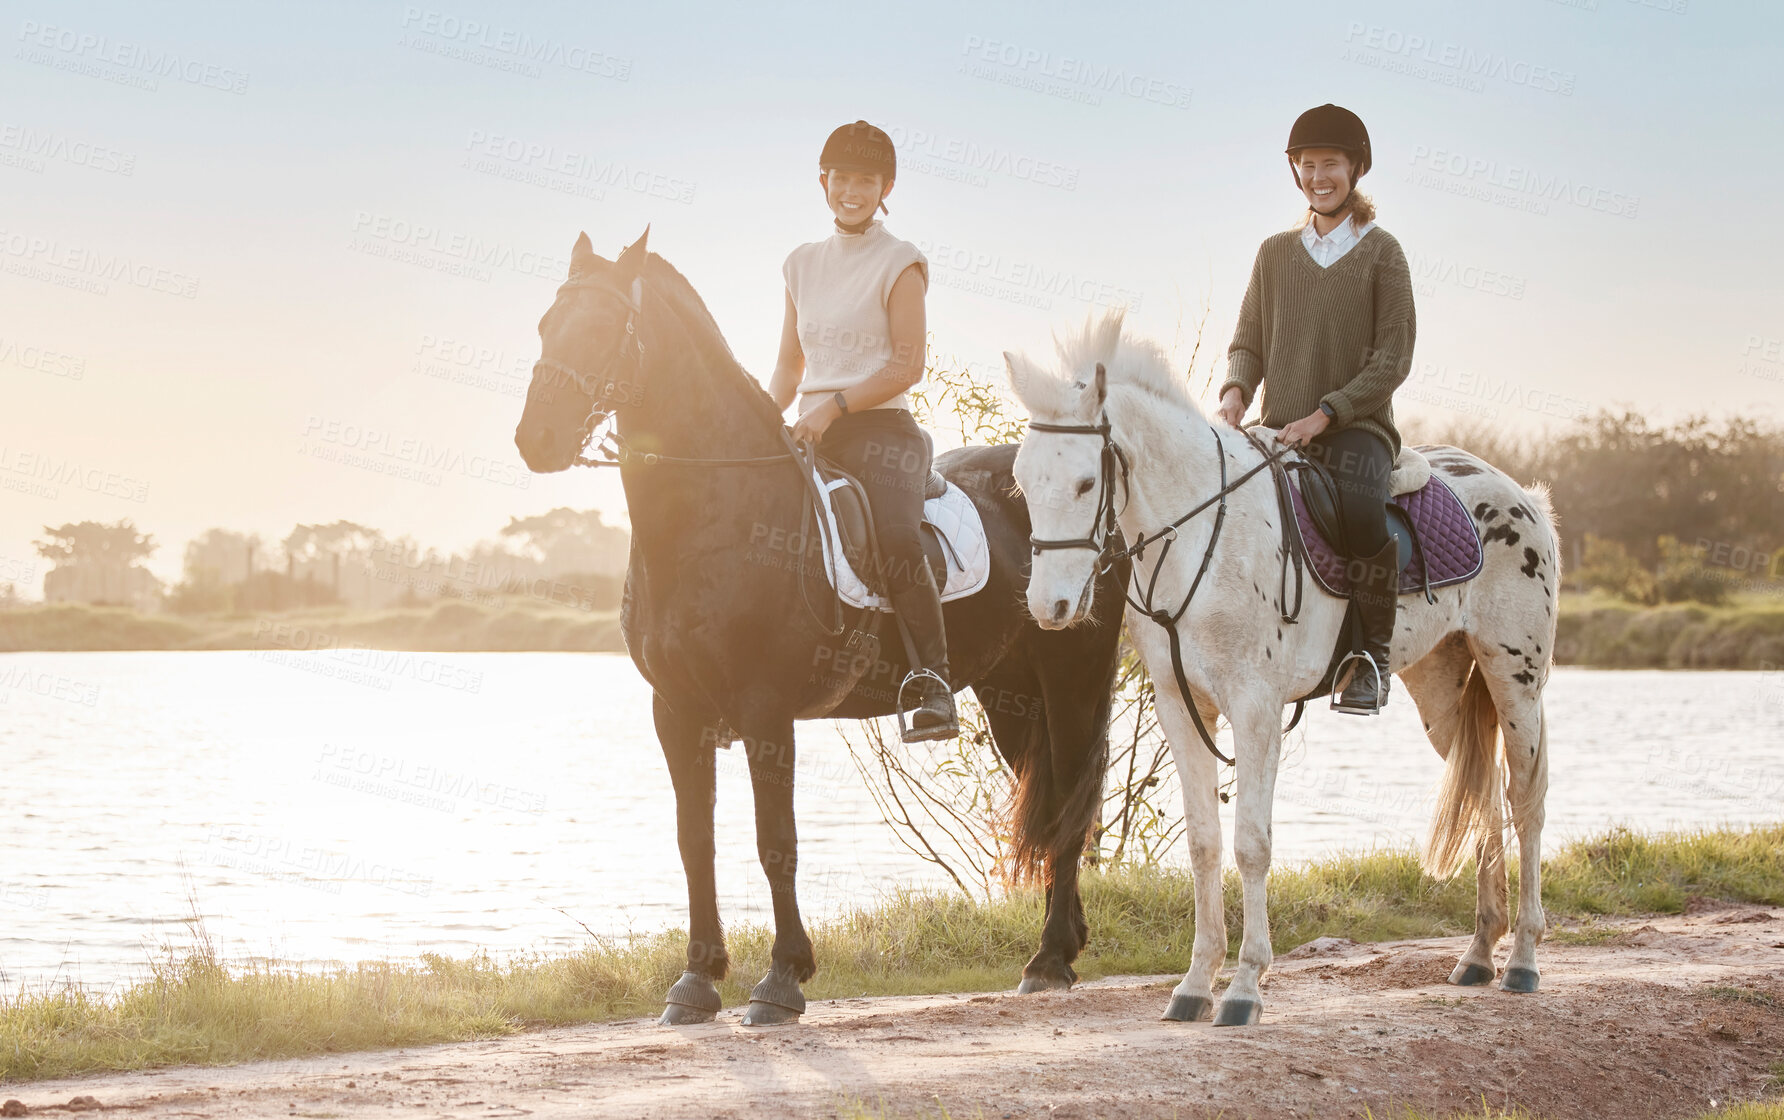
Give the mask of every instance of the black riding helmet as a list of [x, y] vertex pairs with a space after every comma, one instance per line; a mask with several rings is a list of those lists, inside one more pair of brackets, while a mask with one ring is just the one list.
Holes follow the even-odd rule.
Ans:
[[1303, 112], [1293, 124], [1285, 150], [1297, 189], [1302, 188], [1295, 157], [1298, 150], [1316, 147], [1341, 149], [1350, 156], [1352, 163], [1350, 190], [1339, 210], [1349, 206], [1358, 181], [1370, 168], [1372, 160], [1369, 135], [1362, 121], [1354, 112], [1330, 103]]
[[[839, 127], [830, 134], [820, 156], [820, 170], [836, 169], [879, 173], [888, 184], [896, 176], [896, 151], [887, 133], [862, 119]], [[890, 213], [882, 200], [879, 205], [882, 212]]]

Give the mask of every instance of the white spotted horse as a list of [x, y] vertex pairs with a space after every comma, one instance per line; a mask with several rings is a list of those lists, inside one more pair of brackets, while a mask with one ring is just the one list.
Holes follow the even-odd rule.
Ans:
[[[716, 984], [730, 969], [715, 888], [715, 751], [743, 742], [754, 796], [757, 854], [770, 882], [775, 931], [770, 970], [753, 991], [744, 1024], [794, 1021], [806, 1006], [800, 986], [817, 968], [797, 903], [794, 724], [798, 719], [879, 717], [894, 712], [910, 660], [894, 641], [880, 653], [880, 613], [864, 607], [852, 618], [825, 579], [820, 487], [771, 398], [736, 360], [693, 286], [640, 239], [612, 262], [595, 255], [585, 234], [573, 245], [569, 274], [540, 323], [542, 349], [514, 440], [534, 471], [617, 464], [633, 529], [620, 621], [629, 656], [652, 687], [655, 725], [674, 787], [679, 845], [689, 889], [690, 924], [686, 971], [668, 992], [663, 1023], [710, 1021], [722, 1006]], [[1031, 527], [1011, 475], [1015, 447], [967, 447], [939, 456], [937, 471], [969, 497], [985, 533], [990, 562], [981, 590], [944, 604], [954, 688], [972, 685], [985, 710], [994, 744], [1016, 777], [1011, 860], [1017, 874], [1038, 874], [1047, 888], [1047, 911], [1039, 948], [1024, 970], [1020, 991], [1069, 987], [1088, 934], [1078, 888], [1079, 859], [1101, 800], [1113, 686], [1118, 664], [1125, 564], [1106, 573], [1096, 623], [1066, 634], [1039, 627], [1024, 607]], [[596, 459], [584, 454], [611, 417]]]
[[[1128, 631], [1157, 683], [1158, 714], [1180, 775], [1195, 886], [1195, 939], [1190, 966], [1166, 1010], [1167, 1019], [1245, 1025], [1261, 1016], [1260, 980], [1272, 960], [1265, 886], [1271, 854], [1272, 803], [1287, 705], [1329, 692], [1347, 601], [1322, 589], [1290, 603], [1289, 573], [1306, 560], [1297, 549], [1305, 512], [1271, 484], [1289, 451], [1251, 433], [1213, 425], [1190, 398], [1156, 343], [1124, 336], [1119, 314], [1060, 342], [1058, 372], [1006, 353], [1012, 385], [1033, 418], [1014, 470], [1029, 505], [1037, 553], [1028, 588], [1029, 608], [1043, 625], [1069, 629], [1089, 618], [1100, 602], [1102, 570], [1114, 559], [1132, 558]], [[1546, 493], [1529, 490], [1464, 450], [1430, 448], [1431, 487], [1452, 491], [1481, 554], [1473, 577], [1444, 587], [1411, 578], [1422, 558], [1404, 570], [1391, 664], [1415, 702], [1428, 737], [1446, 765], [1422, 864], [1433, 876], [1451, 877], [1471, 853], [1478, 859], [1476, 931], [1450, 978], [1464, 986], [1495, 979], [1494, 950], [1509, 926], [1503, 815], [1508, 803], [1520, 858], [1518, 912], [1503, 988], [1526, 993], [1538, 987], [1537, 946], [1544, 932], [1540, 869], [1547, 772], [1547, 730], [1542, 697], [1554, 651], [1559, 550]], [[1223, 713], [1231, 723], [1236, 769], [1235, 854], [1243, 889], [1243, 937], [1235, 974], [1216, 1012], [1212, 986], [1228, 948], [1222, 896], [1217, 749], [1207, 731]]]

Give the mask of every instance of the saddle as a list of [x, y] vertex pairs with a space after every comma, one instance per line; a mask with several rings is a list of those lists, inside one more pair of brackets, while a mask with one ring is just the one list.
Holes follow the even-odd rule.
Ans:
[[[820, 458], [816, 472], [830, 531], [824, 534], [825, 568], [842, 601], [852, 606], [891, 611], [881, 571], [869, 500], [862, 484], [842, 468]], [[932, 468], [924, 485], [925, 510], [921, 533], [924, 555], [946, 602], [981, 590], [989, 577], [990, 559], [983, 527], [976, 508], [966, 493]]]
[[[1433, 476], [1429, 462], [1418, 450], [1406, 446], [1396, 460], [1386, 507], [1388, 531], [1397, 544], [1401, 594], [1425, 591], [1470, 580], [1480, 572], [1485, 558], [1474, 522], [1460, 500], [1442, 479]], [[1310, 568], [1324, 591], [1337, 597], [1348, 598], [1352, 588], [1346, 572], [1347, 558], [1334, 542], [1344, 539], [1335, 485], [1324, 471], [1309, 469], [1303, 457], [1288, 474], [1299, 484], [1289, 486], [1294, 508], [1294, 525]]]

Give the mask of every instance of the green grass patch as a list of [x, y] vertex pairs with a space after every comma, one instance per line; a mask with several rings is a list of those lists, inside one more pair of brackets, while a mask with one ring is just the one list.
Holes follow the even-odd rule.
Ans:
[[1558, 607], [1557, 660], [1560, 664], [1608, 668], [1777, 669], [1784, 664], [1784, 594], [1742, 593], [1725, 605], [1676, 604], [1648, 607], [1622, 602], [1600, 594], [1563, 593]]
[[[200, 932], [196, 947], [161, 958], [147, 978], [116, 997], [67, 990], [22, 993], [0, 1000], [0, 1079], [47, 1078], [94, 1070], [234, 1062], [481, 1038], [538, 1027], [657, 1014], [663, 994], [684, 968], [685, 933], [670, 932], [590, 946], [568, 956], [452, 959], [429, 955], [417, 963], [369, 962], [338, 969], [227, 965]], [[987, 904], [956, 895], [902, 893], [810, 928], [821, 970], [805, 990], [812, 999], [1009, 989], [1038, 941], [1044, 906], [1036, 891], [1018, 891]], [[1693, 895], [1776, 905], [1784, 902], [1784, 826], [1647, 836], [1620, 830], [1561, 849], [1546, 864], [1545, 900], [1554, 918], [1679, 911]], [[1444, 884], [1423, 877], [1412, 853], [1390, 851], [1339, 857], [1273, 872], [1270, 883], [1273, 937], [1280, 951], [1325, 934], [1367, 941], [1468, 933], [1473, 928], [1474, 884], [1469, 871]], [[1187, 968], [1193, 941], [1193, 883], [1185, 871], [1129, 869], [1087, 874], [1083, 896], [1093, 941], [1077, 967], [1083, 976], [1173, 973]], [[768, 965], [771, 934], [757, 925], [729, 930], [732, 975], [719, 986], [728, 1006], [739, 1005]], [[1236, 875], [1228, 877], [1227, 921], [1236, 948], [1241, 905]]]
[[535, 651], [624, 652], [617, 610], [594, 611], [514, 594], [489, 603], [446, 600], [423, 606], [370, 611], [328, 606], [264, 614], [146, 615], [124, 608], [57, 603], [0, 611], [0, 652], [39, 651], [200, 650], [315, 650], [342, 646], [418, 652]]

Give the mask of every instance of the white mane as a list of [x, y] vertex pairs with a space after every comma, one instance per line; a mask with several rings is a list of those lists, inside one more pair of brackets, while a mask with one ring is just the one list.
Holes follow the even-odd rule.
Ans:
[[1015, 394], [1033, 416], [1055, 419], [1077, 414], [1097, 363], [1104, 365], [1108, 390], [1132, 389], [1205, 419], [1181, 378], [1174, 373], [1165, 351], [1153, 340], [1123, 333], [1124, 313], [1115, 310], [1104, 315], [1100, 321], [1090, 316], [1080, 332], [1062, 338], [1055, 334], [1059, 372], [1046, 371], [1023, 355], [1007, 355]]

